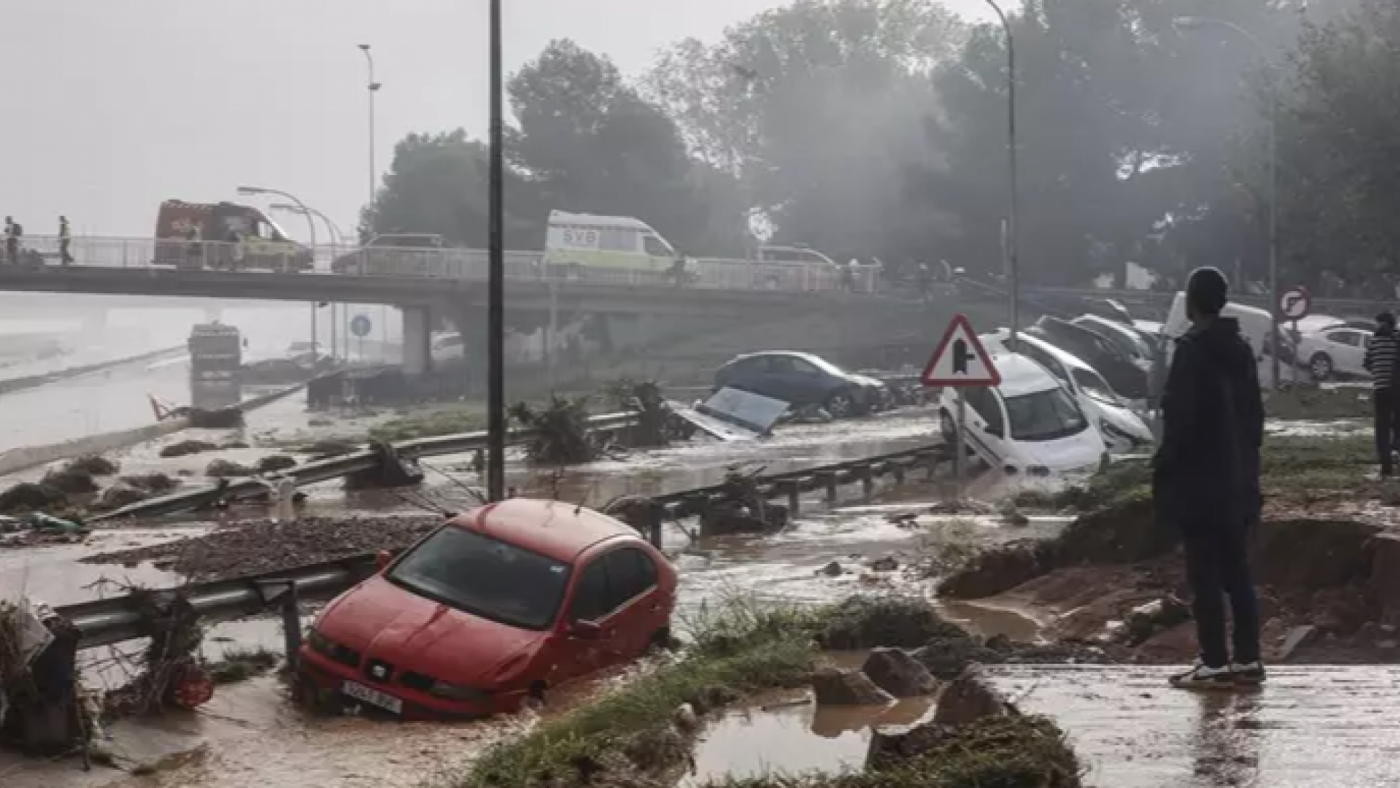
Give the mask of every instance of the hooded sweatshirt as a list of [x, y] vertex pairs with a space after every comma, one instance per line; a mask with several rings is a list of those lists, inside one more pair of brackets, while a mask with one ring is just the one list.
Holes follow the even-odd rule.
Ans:
[[1162, 395], [1163, 435], [1154, 459], [1154, 494], [1158, 502], [1158, 511], [1184, 530], [1243, 525], [1257, 520], [1260, 508], [1259, 475], [1260, 449], [1263, 437], [1263, 407], [1253, 351], [1240, 334], [1238, 322], [1231, 318], [1217, 318], [1195, 327], [1179, 340]]

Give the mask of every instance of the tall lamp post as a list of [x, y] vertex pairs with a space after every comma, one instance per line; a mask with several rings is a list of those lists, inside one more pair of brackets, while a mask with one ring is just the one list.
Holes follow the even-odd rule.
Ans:
[[1019, 324], [1019, 279], [1018, 176], [1017, 77], [1014, 34], [1009, 19], [996, 0], [985, 0], [999, 18], [1004, 32], [1007, 50], [1008, 84], [1008, 157], [1009, 177], [1008, 214], [1005, 236], [1003, 240], [1010, 296], [1010, 322], [1009, 331], [1010, 347], [1015, 350]]
[[[1269, 91], [1269, 216], [1268, 222], [1269, 246], [1268, 275], [1271, 322], [1271, 333], [1270, 340], [1273, 390], [1278, 391], [1281, 378], [1280, 296], [1278, 278], [1278, 250], [1279, 244], [1278, 221], [1278, 173], [1279, 169], [1278, 146], [1278, 100], [1275, 92]], [[1184, 16], [1173, 19], [1175, 27], [1192, 30], [1211, 26], [1222, 27], [1233, 31], [1249, 42], [1256, 50], [1260, 61], [1267, 65], [1269, 61], [1269, 51], [1260, 38], [1239, 24], [1227, 20], [1210, 17]]]
[[504, 467], [506, 431], [504, 393], [504, 204], [504, 120], [502, 42], [502, 0], [490, 0], [489, 21], [490, 98], [489, 103], [490, 123], [488, 313], [488, 435], [487, 489], [489, 501], [502, 501], [505, 496], [505, 480]]
[[[314, 208], [304, 208], [290, 203], [277, 203], [270, 206], [271, 210], [300, 215], [306, 215], [306, 211], [323, 222], [330, 236], [331, 256], [333, 262], [338, 256], [338, 243], [345, 237], [338, 226], [324, 213]], [[340, 325], [344, 320], [344, 310], [343, 305], [340, 318], [336, 314], [336, 305], [332, 303], [331, 308], [332, 332], [332, 356], [336, 353], [337, 340], [341, 337], [339, 330]], [[349, 344], [347, 336], [343, 340], [345, 353], [344, 357], [348, 357]]]
[[382, 83], [375, 81], [374, 62], [370, 44], [359, 44], [358, 48], [364, 53], [367, 63], [368, 73], [367, 83], [368, 103], [368, 156], [369, 178], [369, 200], [368, 205], [372, 209], [376, 200], [377, 192], [376, 186], [377, 176], [375, 161], [375, 96], [382, 86]]
[[[314, 268], [316, 243], [316, 229], [312, 214], [303, 201], [291, 194], [284, 191], [262, 187], [250, 186], [238, 186], [237, 191], [238, 195], [251, 196], [268, 195], [279, 196], [292, 202], [298, 207], [307, 220], [312, 258], [312, 263]], [[314, 300], [311, 304], [311, 320], [310, 327], [313, 352], [319, 352], [317, 342], [317, 329], [316, 312], [318, 305]]]

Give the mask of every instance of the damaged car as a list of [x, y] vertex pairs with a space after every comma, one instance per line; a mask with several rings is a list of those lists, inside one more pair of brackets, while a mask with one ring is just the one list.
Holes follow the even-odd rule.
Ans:
[[678, 576], [672, 564], [631, 526], [573, 503], [513, 498], [456, 516], [395, 559], [381, 553], [381, 571], [332, 602], [313, 625], [299, 659], [301, 697], [319, 707], [362, 708], [406, 719], [458, 719], [512, 712], [561, 684], [638, 658], [654, 646], [668, 644]]
[[818, 356], [804, 352], [772, 351], [740, 355], [720, 367], [714, 375], [714, 391], [733, 388], [788, 403], [794, 412], [817, 407], [837, 419], [868, 414], [887, 407], [891, 399], [884, 383], [874, 378], [848, 372]]

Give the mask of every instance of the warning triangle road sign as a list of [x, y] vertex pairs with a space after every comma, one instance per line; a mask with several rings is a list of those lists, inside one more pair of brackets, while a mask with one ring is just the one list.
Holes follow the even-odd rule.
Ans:
[[1001, 382], [1001, 377], [990, 356], [974, 331], [966, 315], [958, 314], [952, 319], [924, 371], [921, 379], [924, 386], [998, 386]]

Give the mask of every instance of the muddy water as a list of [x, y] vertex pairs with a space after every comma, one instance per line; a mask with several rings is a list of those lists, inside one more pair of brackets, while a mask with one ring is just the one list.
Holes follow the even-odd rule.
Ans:
[[679, 788], [693, 788], [728, 779], [739, 780], [774, 775], [794, 775], [811, 772], [837, 773], [862, 768], [872, 731], [876, 726], [913, 724], [927, 714], [933, 698], [905, 700], [885, 706], [861, 707], [818, 707], [805, 696], [776, 700], [758, 708], [729, 712], [707, 726], [696, 747], [694, 771], [679, 783]]

